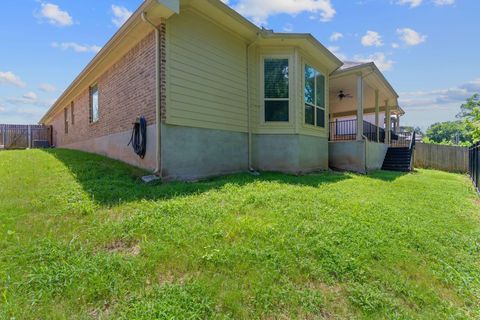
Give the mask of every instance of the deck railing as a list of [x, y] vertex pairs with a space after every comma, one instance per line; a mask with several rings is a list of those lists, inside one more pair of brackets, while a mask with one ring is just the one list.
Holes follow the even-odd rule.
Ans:
[[[353, 119], [354, 120], [340, 120], [334, 121], [329, 123], [329, 141], [351, 141], [356, 140], [357, 132], [357, 120]], [[363, 135], [370, 141], [377, 142], [377, 128], [379, 134], [378, 141], [385, 142], [385, 130], [376, 126], [370, 122], [364, 121], [363, 130]]]
[[469, 174], [472, 180], [477, 191], [480, 193], [480, 143], [478, 143], [478, 144], [469, 149]]
[[329, 122], [329, 141], [348, 141], [356, 139], [357, 129], [357, 120], [337, 120], [339, 121]]
[[390, 143], [391, 147], [397, 147], [410, 148], [414, 139], [415, 139], [414, 134], [413, 132], [402, 132], [394, 133], [392, 130], [391, 135], [391, 141]]

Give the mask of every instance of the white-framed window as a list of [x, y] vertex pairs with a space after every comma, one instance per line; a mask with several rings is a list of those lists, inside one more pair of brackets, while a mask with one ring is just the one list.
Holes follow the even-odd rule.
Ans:
[[71, 112], [71, 124], [74, 125], [75, 116], [74, 113], [74, 102], [72, 101], [70, 106]]
[[69, 128], [68, 123], [69, 125], [68, 120], [68, 108], [65, 108], [64, 111], [64, 130], [65, 134], [68, 134]]
[[99, 107], [100, 109], [99, 100], [99, 94], [98, 87], [99, 86], [95, 85], [91, 87], [90, 88], [90, 123], [94, 123], [98, 121], [99, 119]]
[[289, 57], [265, 57], [263, 60], [263, 69], [264, 117], [264, 122], [289, 122], [290, 118], [290, 86], [289, 67], [290, 61]]
[[312, 67], [306, 64], [304, 72], [305, 74], [304, 84], [305, 120], [305, 124], [311, 125], [316, 127], [325, 128], [326, 99], [325, 95], [326, 89], [326, 81], [325, 76]]

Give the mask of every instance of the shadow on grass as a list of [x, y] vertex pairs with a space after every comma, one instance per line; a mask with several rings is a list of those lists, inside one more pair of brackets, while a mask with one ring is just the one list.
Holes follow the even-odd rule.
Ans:
[[382, 170], [378, 170], [368, 174], [368, 177], [374, 179], [381, 180], [387, 182], [392, 182], [399, 178], [407, 175], [411, 173], [407, 172], [389, 171]]
[[297, 176], [278, 173], [263, 172], [258, 176], [253, 176], [247, 173], [243, 173], [204, 180], [195, 183], [187, 182], [177, 182], [145, 184], [141, 181], [141, 177], [150, 174], [141, 169], [127, 165], [127, 164], [98, 155], [65, 149], [49, 149], [44, 151], [55, 157], [65, 165], [85, 191], [98, 203], [102, 205], [110, 205], [141, 200], [159, 200], [202, 193], [214, 189], [219, 189], [228, 184], [240, 186], [247, 185], [256, 181], [268, 181], [292, 185], [316, 187], [325, 184], [331, 184], [352, 178], [351, 174], [346, 173], [326, 172], [301, 176]]

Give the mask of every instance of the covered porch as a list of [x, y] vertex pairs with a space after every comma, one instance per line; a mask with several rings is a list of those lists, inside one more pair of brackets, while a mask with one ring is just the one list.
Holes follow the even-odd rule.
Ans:
[[398, 144], [399, 137], [397, 133], [400, 127], [400, 117], [405, 113], [398, 105], [398, 95], [374, 63], [361, 64], [357, 63], [346, 63], [344, 67], [335, 72], [330, 78], [329, 98], [330, 108], [328, 131], [329, 129], [329, 166], [335, 169], [354, 171], [363, 173], [381, 168], [389, 146]]

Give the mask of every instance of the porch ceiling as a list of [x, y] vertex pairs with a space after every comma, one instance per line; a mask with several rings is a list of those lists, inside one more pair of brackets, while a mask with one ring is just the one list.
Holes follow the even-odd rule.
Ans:
[[[389, 105], [393, 114], [403, 114], [403, 110], [398, 105], [398, 98], [397, 94], [379, 71], [374, 64], [364, 64], [353, 68], [343, 69], [333, 74], [330, 80], [330, 90], [329, 94], [330, 100], [330, 112], [333, 114], [356, 114], [357, 108], [357, 75], [362, 74], [364, 81], [364, 113], [370, 113], [375, 112], [375, 91], [378, 90], [379, 94], [379, 101], [380, 111], [385, 111], [385, 101], [389, 100]], [[341, 100], [337, 95], [342, 91], [350, 96]]]

